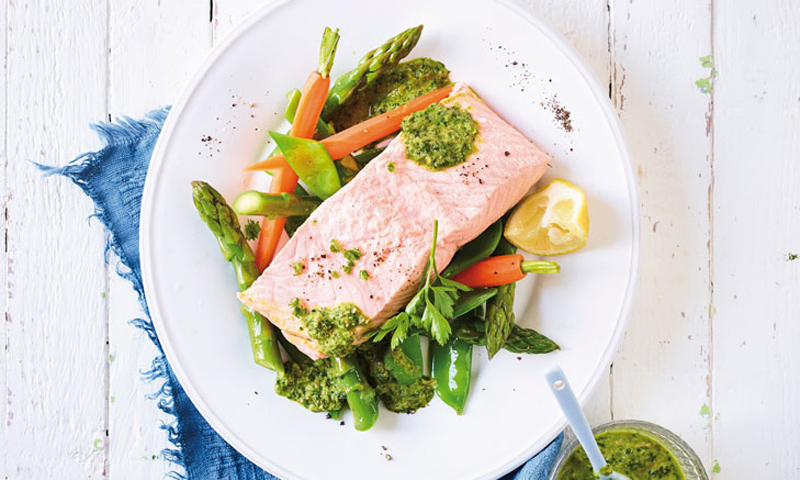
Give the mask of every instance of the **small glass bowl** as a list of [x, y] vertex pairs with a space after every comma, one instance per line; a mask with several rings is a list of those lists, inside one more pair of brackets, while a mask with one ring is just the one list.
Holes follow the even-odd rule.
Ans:
[[[637, 420], [622, 420], [606, 423], [592, 429], [595, 435], [603, 432], [614, 430], [632, 431], [644, 434], [658, 441], [672, 453], [681, 468], [686, 480], [708, 480], [708, 476], [699, 457], [689, 445], [678, 436], [667, 429], [651, 423]], [[570, 454], [580, 446], [572, 431], [568, 429], [561, 449], [555, 460], [553, 469], [549, 478], [551, 480], [556, 480], [560, 471]]]

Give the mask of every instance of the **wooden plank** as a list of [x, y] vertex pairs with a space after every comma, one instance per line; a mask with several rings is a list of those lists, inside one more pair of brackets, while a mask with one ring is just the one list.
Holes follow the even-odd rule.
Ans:
[[109, 89], [109, 108], [112, 115], [119, 113], [137, 118], [148, 111], [174, 103], [184, 86], [191, 78], [204, 59], [209, 49], [212, 31], [210, 20], [210, 3], [191, 0], [179, 0], [163, 1], [158, 0], [136, 1], [130, 0], [126, 2], [110, 2], [109, 67], [110, 78]]
[[104, 235], [99, 225], [87, 226], [87, 217], [92, 211], [91, 201], [66, 178], [44, 179], [28, 160], [60, 165], [79, 152], [99, 146], [86, 124], [105, 113], [106, 0], [86, 0], [82, 6], [42, 1], [7, 2], [7, 90], [15, 94], [7, 96], [7, 218], [6, 339], [5, 366], [7, 370], [5, 432], [7, 442], [4, 462], [6, 479], [52, 478], [56, 471], [59, 478], [106, 479], [106, 311], [100, 295], [105, 286], [105, 270], [102, 258]]
[[218, 44], [240, 23], [251, 14], [263, 6], [272, 2], [261, 0], [214, 0], [212, 10], [213, 41], [214, 45]]
[[[209, 19], [210, 3], [189, 0], [169, 1], [148, 0], [144, 1], [110, 2], [108, 111], [114, 116], [123, 114], [136, 118], [153, 109], [176, 102], [181, 90], [202, 62], [210, 47], [211, 29]], [[148, 370], [156, 351], [147, 337], [127, 323], [143, 314], [130, 283], [116, 276], [114, 269], [117, 259], [112, 257], [109, 264], [109, 287], [107, 297], [109, 312], [110, 371], [109, 408], [109, 472], [113, 478], [159, 478], [176, 467], [162, 460], [161, 449], [172, 447], [167, 440], [167, 434], [158, 427], [173, 420], [158, 410], [155, 402], [145, 397], [160, 386], [161, 380], [150, 384], [141, 382], [140, 372]]]
[[714, 250], [713, 381], [714, 455], [719, 464], [720, 478], [800, 478], [800, 382], [800, 350], [796, 347], [800, 334], [800, 259], [790, 260], [789, 254], [800, 254], [800, 64], [800, 12], [796, 3], [773, 0], [755, 3], [738, 0], [714, 3], [715, 66], [720, 74], [714, 86]]
[[7, 310], [7, 273], [8, 267], [6, 241], [7, 230], [6, 213], [8, 195], [6, 141], [6, 121], [7, 111], [6, 98], [7, 94], [6, 83], [6, 37], [5, 32], [7, 7], [6, 2], [0, 2], [0, 23], [3, 29], [3, 33], [0, 37], [0, 51], [3, 55], [2, 72], [0, 72], [0, 133], [2, 141], [2, 149], [0, 149], [0, 168], [2, 172], [0, 176], [0, 235], [1, 246], [0, 250], [0, 303], [3, 313], [3, 318], [0, 318], [0, 340], [4, 348], [0, 355], [2, 367], [0, 367], [0, 417], [0, 476], [4, 476], [6, 472], [7, 458], [7, 436], [5, 432], [7, 419], [7, 372], [9, 363], [7, 356], [8, 341], [6, 316]]
[[709, 198], [711, 183], [711, 97], [698, 90], [695, 81], [706, 74], [697, 58], [711, 54], [711, 9], [708, 1], [638, 2], [615, 0], [611, 5], [613, 99], [628, 139], [638, 181], [641, 206], [641, 263], [638, 287], [629, 327], [613, 368], [613, 408], [616, 419], [636, 418], [657, 423], [679, 434], [707, 461], [711, 458], [708, 418], [699, 413], [702, 406], [710, 404], [709, 360], [710, 242]]

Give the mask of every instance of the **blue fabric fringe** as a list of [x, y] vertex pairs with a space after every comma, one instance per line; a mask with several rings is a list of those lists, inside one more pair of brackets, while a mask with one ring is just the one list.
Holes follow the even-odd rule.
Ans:
[[[171, 422], [161, 425], [172, 447], [162, 450], [161, 456], [174, 467], [165, 477], [174, 480], [280, 480], [256, 466], [227, 444], [208, 424], [196, 409], [177, 380], [164, 354], [149, 315], [142, 282], [139, 252], [139, 220], [142, 192], [149, 163], [156, 141], [169, 112], [169, 107], [148, 113], [144, 119], [136, 120], [126, 117], [118, 118], [115, 123], [107, 122], [90, 125], [104, 142], [104, 147], [96, 152], [85, 153], [63, 167], [52, 167], [35, 164], [46, 176], [57, 174], [69, 178], [91, 198], [95, 205], [95, 211], [88, 219], [98, 218], [106, 228], [108, 235], [104, 255], [107, 262], [111, 251], [120, 259], [115, 266], [116, 274], [132, 283], [146, 317], [129, 320], [132, 326], [145, 332], [160, 352], [152, 361], [149, 369], [140, 373], [145, 382], [163, 381], [147, 398], [155, 401], [161, 411], [170, 416]], [[561, 445], [562, 435], [518, 471], [505, 476], [502, 480], [545, 480], [553, 460]]]

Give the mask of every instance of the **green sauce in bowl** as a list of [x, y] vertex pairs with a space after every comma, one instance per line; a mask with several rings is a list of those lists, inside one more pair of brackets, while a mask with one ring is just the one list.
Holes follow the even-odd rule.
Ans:
[[[628, 476], [632, 480], [685, 480], [681, 467], [671, 452], [657, 440], [643, 433], [631, 430], [614, 429], [597, 434], [595, 437], [602, 453], [608, 464], [614, 471]], [[567, 458], [558, 475], [557, 480], [593, 480], [597, 478], [583, 448], [576, 448]]]

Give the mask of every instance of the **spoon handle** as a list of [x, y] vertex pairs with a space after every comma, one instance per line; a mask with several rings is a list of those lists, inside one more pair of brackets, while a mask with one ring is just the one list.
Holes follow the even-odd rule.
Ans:
[[597, 444], [593, 434], [579, 403], [564, 373], [560, 367], [556, 366], [546, 372], [545, 377], [551, 390], [565, 415], [568, 422], [579, 442], [584, 449], [595, 472], [607, 465]]

